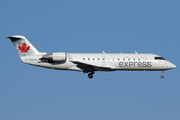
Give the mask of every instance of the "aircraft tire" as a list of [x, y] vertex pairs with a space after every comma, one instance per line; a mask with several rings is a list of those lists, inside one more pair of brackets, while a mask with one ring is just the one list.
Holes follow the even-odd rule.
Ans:
[[161, 75], [162, 80], [164, 77], [164, 75]]
[[93, 74], [89, 73], [88, 76], [91, 80], [93, 78]]

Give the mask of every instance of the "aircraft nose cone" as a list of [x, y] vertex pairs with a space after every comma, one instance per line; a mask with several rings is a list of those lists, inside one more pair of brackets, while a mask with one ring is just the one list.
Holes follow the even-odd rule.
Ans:
[[166, 68], [171, 69], [177, 68], [176, 67], [176, 65], [172, 64], [174, 63], [168, 62]]
[[172, 68], [176, 68], [176, 65], [172, 64]]

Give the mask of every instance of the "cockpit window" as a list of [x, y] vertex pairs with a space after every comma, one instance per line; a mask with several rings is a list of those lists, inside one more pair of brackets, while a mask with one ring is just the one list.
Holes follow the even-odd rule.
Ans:
[[154, 57], [154, 60], [167, 60], [165, 58], [161, 57]]

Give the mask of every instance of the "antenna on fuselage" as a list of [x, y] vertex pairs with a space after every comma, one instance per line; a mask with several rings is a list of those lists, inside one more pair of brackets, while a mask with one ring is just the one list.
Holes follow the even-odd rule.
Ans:
[[135, 50], [135, 54], [139, 54], [136, 52]]
[[105, 54], [104, 50], [103, 52], [102, 50], [103, 54]]

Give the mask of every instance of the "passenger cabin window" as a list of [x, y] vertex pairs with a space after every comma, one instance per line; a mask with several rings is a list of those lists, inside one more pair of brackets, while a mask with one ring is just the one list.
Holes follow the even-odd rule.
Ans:
[[95, 60], [95, 58], [92, 59]]
[[90, 60], [90, 58], [87, 59]]
[[85, 60], [85, 58], [82, 59]]
[[165, 58], [161, 57], [154, 57], [154, 60], [167, 60]]

